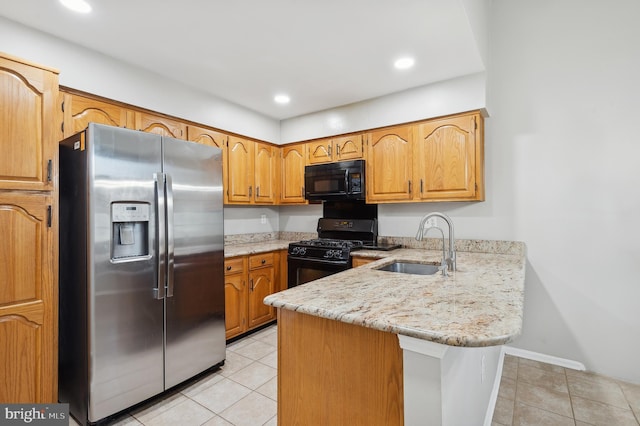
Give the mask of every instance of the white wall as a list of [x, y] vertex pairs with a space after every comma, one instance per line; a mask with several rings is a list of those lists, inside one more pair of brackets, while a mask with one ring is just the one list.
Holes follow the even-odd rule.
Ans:
[[[589, 369], [640, 383], [640, 309], [640, 194], [638, 126], [640, 83], [637, 72], [640, 67], [639, 30], [640, 3], [634, 0], [617, 0], [610, 2], [575, 0], [554, 1], [494, 0], [492, 14], [491, 57], [488, 83], [492, 114], [487, 126], [487, 144], [496, 145], [489, 173], [494, 175], [507, 167], [513, 205], [507, 214], [512, 217], [513, 237], [528, 243], [528, 255], [524, 332], [514, 346], [580, 361]], [[496, 190], [495, 179], [488, 191], [489, 199]]]
[[224, 206], [224, 235], [256, 233], [265, 233], [276, 232], [280, 230], [279, 220], [279, 207], [273, 207], [263, 206], [255, 207], [233, 206]]
[[263, 140], [277, 143], [280, 139], [279, 122], [250, 110], [147, 71], [124, 63], [82, 47], [31, 29], [0, 16], [0, 51], [60, 70], [60, 84], [105, 97], [203, 124]]
[[292, 118], [281, 121], [281, 142], [286, 143], [352, 132], [406, 122], [477, 109], [485, 108], [485, 73], [477, 73], [377, 98], [362, 102]]

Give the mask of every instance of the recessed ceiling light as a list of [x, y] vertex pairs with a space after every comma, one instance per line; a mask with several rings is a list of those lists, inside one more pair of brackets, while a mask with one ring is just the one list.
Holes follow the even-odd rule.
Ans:
[[288, 95], [284, 94], [279, 94], [274, 97], [274, 101], [279, 104], [287, 104], [290, 102], [290, 98]]
[[86, 1], [82, 0], [59, 0], [64, 6], [73, 11], [80, 13], [89, 13], [92, 9], [90, 5]]
[[394, 64], [395, 69], [406, 69], [410, 68], [414, 65], [415, 61], [412, 57], [402, 57], [404, 58], [397, 59]]

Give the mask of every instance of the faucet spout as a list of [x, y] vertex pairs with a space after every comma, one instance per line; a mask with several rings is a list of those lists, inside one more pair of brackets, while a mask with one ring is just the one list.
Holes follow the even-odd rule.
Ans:
[[[430, 228], [434, 227], [438, 229], [442, 232], [443, 244], [443, 257], [442, 261], [443, 267], [443, 274], [446, 275], [446, 271], [444, 267], [446, 266], [447, 269], [455, 271], [457, 269], [454, 230], [453, 222], [450, 217], [445, 214], [437, 212], [433, 212], [424, 216], [421, 220], [419, 226], [416, 236], [416, 240], [422, 240]], [[449, 246], [447, 255], [445, 255], [444, 238], [444, 232], [440, 227], [427, 225], [430, 218], [442, 218], [447, 224], [448, 228]]]

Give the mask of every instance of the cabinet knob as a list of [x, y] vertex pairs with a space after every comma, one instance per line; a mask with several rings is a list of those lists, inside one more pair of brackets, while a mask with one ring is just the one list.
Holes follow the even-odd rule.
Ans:
[[261, 264], [265, 264], [266, 263], [266, 259], [262, 259], [261, 262]]
[[229, 271], [233, 268], [231, 266], [227, 266], [226, 269], [228, 271]]

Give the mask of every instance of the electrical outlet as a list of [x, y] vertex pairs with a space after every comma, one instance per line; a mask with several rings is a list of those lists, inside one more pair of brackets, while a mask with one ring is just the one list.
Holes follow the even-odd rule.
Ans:
[[261, 224], [265, 224], [267, 223], [266, 214], [262, 214], [260, 218]]
[[436, 217], [432, 217], [427, 220], [427, 227], [429, 228], [433, 227], [437, 227], [437, 219]]

